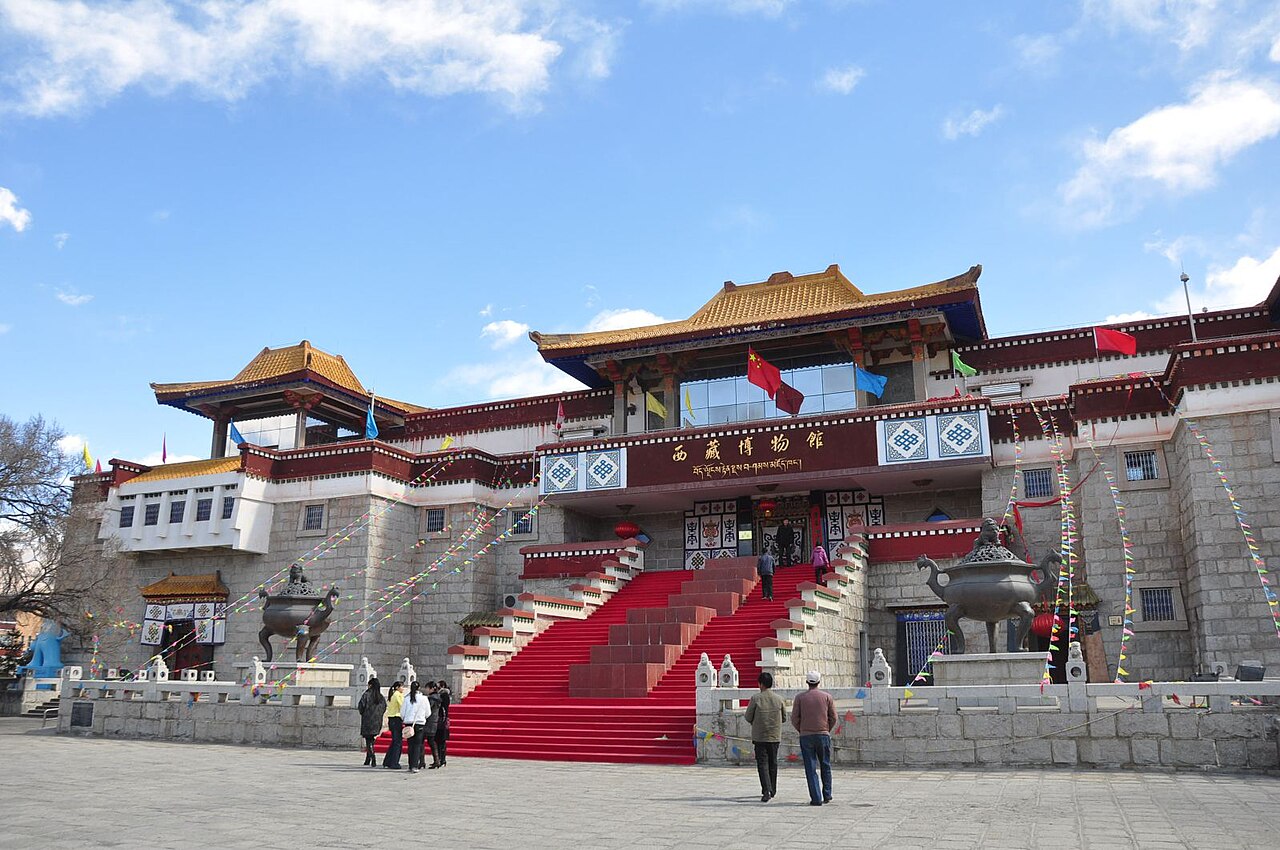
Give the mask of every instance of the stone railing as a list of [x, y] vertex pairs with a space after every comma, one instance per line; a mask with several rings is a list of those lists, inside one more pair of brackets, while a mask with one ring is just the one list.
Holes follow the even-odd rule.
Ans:
[[[1280, 678], [1256, 682], [1235, 681], [1096, 684], [1085, 683], [965, 686], [826, 688], [837, 702], [840, 721], [833, 733], [834, 762], [865, 765], [958, 765], [1154, 767], [1271, 770], [1280, 768]], [[698, 760], [706, 762], [751, 762], [751, 732], [741, 710], [759, 689], [721, 686], [725, 677], [704, 674], [697, 686]], [[798, 739], [790, 724], [784, 724], [783, 758], [798, 759]], [[789, 703], [803, 688], [774, 688]]]

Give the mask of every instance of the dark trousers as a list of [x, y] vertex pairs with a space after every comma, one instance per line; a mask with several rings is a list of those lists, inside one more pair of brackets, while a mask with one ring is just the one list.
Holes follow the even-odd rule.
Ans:
[[417, 769], [425, 767], [424, 745], [426, 740], [425, 729], [425, 724], [415, 724], [413, 728], [413, 732], [408, 746], [409, 764], [410, 769]]
[[799, 740], [809, 793], [811, 802], [820, 803], [832, 799], [831, 744], [830, 736], [826, 734], [800, 735]]
[[791, 545], [784, 546], [778, 545], [778, 567], [788, 567], [793, 565], [793, 551]]
[[771, 574], [761, 576], [762, 590], [762, 597], [766, 600], [772, 600], [773, 596], [773, 582], [774, 576]]
[[403, 720], [399, 717], [388, 718], [388, 725], [390, 733], [390, 743], [383, 760], [384, 767], [393, 768], [399, 768], [403, 744]]
[[369, 735], [364, 735], [366, 757], [364, 765], [376, 765], [377, 761], [374, 751], [374, 743], [377, 736]]
[[815, 565], [815, 582], [821, 586], [824, 586], [823, 576], [830, 569], [826, 565], [820, 566]]
[[774, 796], [776, 792], [779, 744], [778, 742], [753, 742], [757, 768], [761, 786], [762, 795]]
[[438, 724], [436, 733], [433, 739], [433, 763], [442, 764], [446, 763], [447, 752], [448, 727], [444, 724]]

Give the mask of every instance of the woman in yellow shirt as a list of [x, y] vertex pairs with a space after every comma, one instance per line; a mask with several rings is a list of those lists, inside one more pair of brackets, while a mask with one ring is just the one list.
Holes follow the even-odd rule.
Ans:
[[402, 681], [395, 681], [390, 687], [388, 692], [387, 713], [387, 720], [391, 738], [388, 748], [384, 756], [383, 767], [397, 770], [401, 769], [400, 761], [403, 748], [403, 722], [402, 718], [403, 686]]

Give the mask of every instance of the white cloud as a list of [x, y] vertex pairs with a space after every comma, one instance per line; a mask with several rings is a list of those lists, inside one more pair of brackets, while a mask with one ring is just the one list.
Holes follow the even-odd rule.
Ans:
[[[1103, 324], [1115, 324], [1136, 322], [1149, 320], [1157, 318], [1157, 314], [1150, 313], [1145, 311], [1134, 311], [1125, 313], [1111, 314], [1104, 319]], [[1159, 315], [1168, 315], [1166, 313]]]
[[0, 31], [16, 59], [7, 70], [7, 108], [26, 115], [45, 116], [72, 113], [101, 103], [136, 88], [159, 96], [182, 90], [209, 99], [236, 101], [269, 79], [320, 71], [339, 81], [377, 78], [396, 90], [425, 97], [482, 92], [502, 97], [514, 108], [531, 108], [549, 84], [552, 68], [568, 43], [586, 53], [584, 72], [598, 77], [607, 74], [616, 34], [610, 26], [562, 10], [555, 0], [211, 0], [169, 3], [155, 0], [95, 4], [52, 0], [0, 0]]
[[486, 304], [478, 313], [479, 316], [484, 317], [488, 317], [492, 316], [493, 312], [493, 304]]
[[1144, 251], [1160, 253], [1175, 267], [1181, 269], [1189, 251], [1204, 254], [1206, 250], [1203, 240], [1196, 237], [1183, 235], [1167, 241], [1158, 231], [1151, 239], [1144, 243]]
[[143, 465], [150, 466], [158, 466], [164, 464], [172, 464], [200, 460], [204, 459], [201, 456], [175, 453], [171, 451], [167, 453], [167, 460], [162, 460], [162, 454], [160, 450], [156, 450], [142, 457], [137, 462]]
[[840, 67], [834, 67], [827, 70], [819, 83], [820, 87], [828, 91], [844, 95], [849, 94], [865, 76], [865, 70], [857, 66], [849, 65]]
[[8, 225], [18, 232], [24, 231], [31, 221], [31, 212], [19, 206], [18, 198], [12, 191], [4, 187], [0, 187], [0, 225]]
[[1062, 51], [1061, 39], [1056, 35], [1044, 34], [1034, 36], [1025, 34], [1015, 37], [1013, 43], [1022, 65], [1030, 68], [1043, 69], [1055, 63]]
[[59, 289], [56, 293], [55, 297], [62, 303], [72, 307], [79, 307], [93, 300], [94, 296], [90, 294], [82, 294], [73, 289], [65, 290]]
[[1239, 258], [1231, 267], [1212, 269], [1208, 272], [1200, 306], [1206, 306], [1211, 309], [1232, 306], [1250, 306], [1260, 303], [1280, 277], [1280, 245], [1269, 256], [1261, 260], [1247, 255]]
[[86, 440], [83, 435], [75, 434], [69, 434], [58, 440], [56, 444], [58, 449], [65, 455], [69, 456], [73, 455], [77, 456], [82, 455]]
[[1252, 81], [1215, 75], [1198, 84], [1186, 102], [1160, 107], [1111, 132], [1105, 140], [1087, 140], [1081, 152], [1084, 161], [1072, 179], [1058, 187], [1062, 199], [1077, 222], [1088, 227], [1104, 224], [1118, 216], [1114, 200], [1117, 190], [1156, 187], [1182, 193], [1209, 188], [1216, 181], [1218, 169], [1243, 150], [1280, 133], [1280, 94], [1274, 84], [1262, 80]]
[[1220, 30], [1238, 19], [1238, 12], [1251, 13], [1256, 18], [1260, 10], [1247, 4], [1227, 2], [1222, 0], [1086, 0], [1084, 17], [1100, 21], [1111, 30], [1130, 29], [1169, 40], [1185, 51], [1204, 45]]
[[482, 336], [490, 338], [493, 349], [509, 346], [526, 336], [529, 330], [529, 325], [505, 319], [486, 324], [482, 329]]
[[53, 239], [57, 250], [61, 251], [70, 237], [70, 234], [65, 232], [62, 232], [54, 234]]
[[1280, 62], [1280, 36], [1278, 36], [1272, 45], [1269, 54], [1269, 59], [1274, 62]]
[[12, 329], [12, 325], [0, 323], [0, 335], [6, 334]]
[[510, 357], [498, 362], [467, 364], [451, 369], [440, 381], [442, 385], [463, 388], [477, 393], [487, 399], [495, 399], [547, 394], [585, 388], [580, 382], [542, 360], [540, 355], [534, 353], [526, 356]]
[[1003, 114], [1003, 106], [998, 104], [988, 110], [975, 109], [963, 118], [949, 118], [945, 120], [942, 128], [944, 136], [950, 140], [955, 140], [964, 135], [976, 137], [988, 126], [998, 120]]
[[665, 323], [671, 321], [647, 310], [635, 308], [618, 308], [601, 311], [588, 322], [585, 332], [593, 332], [611, 330], [617, 330]]
[[735, 15], [762, 15], [768, 17], [778, 17], [792, 5], [795, 0], [647, 0], [648, 4], [662, 11], [673, 11], [696, 10], [727, 13]]

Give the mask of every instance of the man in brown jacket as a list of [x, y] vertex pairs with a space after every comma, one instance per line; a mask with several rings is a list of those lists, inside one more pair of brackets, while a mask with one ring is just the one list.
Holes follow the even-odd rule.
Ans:
[[771, 672], [763, 671], [758, 676], [759, 693], [752, 698], [746, 710], [745, 718], [752, 725], [752, 739], [762, 793], [761, 802], [767, 802], [776, 795], [777, 759], [781, 737], [781, 727], [786, 718], [784, 701], [772, 691], [773, 679]]
[[[798, 732], [802, 756], [810, 798], [810, 805], [819, 806], [832, 801], [831, 746], [830, 732], [837, 722], [834, 700], [830, 694], [817, 688], [822, 678], [817, 670], [808, 671], [806, 678], [809, 690], [793, 699], [792, 723]], [[819, 787], [819, 772], [822, 780]]]

